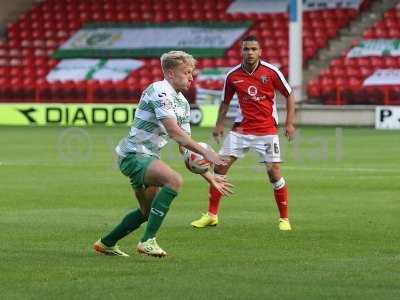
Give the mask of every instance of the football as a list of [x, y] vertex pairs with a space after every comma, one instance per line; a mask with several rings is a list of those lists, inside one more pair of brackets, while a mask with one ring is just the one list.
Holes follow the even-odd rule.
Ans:
[[[210, 162], [205, 159], [202, 155], [198, 154], [187, 149], [185, 149], [183, 156], [186, 167], [192, 172], [196, 174], [202, 174], [208, 171], [209, 170], [211, 166]], [[198, 143], [203, 147], [207, 149], [211, 148], [212, 147], [207, 144], [202, 142]]]

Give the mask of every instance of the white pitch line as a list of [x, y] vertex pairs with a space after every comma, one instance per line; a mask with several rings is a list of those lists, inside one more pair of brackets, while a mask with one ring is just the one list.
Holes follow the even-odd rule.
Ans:
[[[391, 173], [396, 173], [400, 174], [400, 169], [389, 169], [381, 168], [383, 169], [373, 168], [366, 168], [344, 167], [325, 167], [327, 168], [319, 167], [305, 167], [287, 166], [286, 164], [282, 165], [282, 169], [287, 170], [309, 171], [330, 172], [375, 172], [380, 173], [378, 172]], [[236, 165], [232, 166], [232, 170], [237, 168], [240, 169], [250, 169], [254, 168], [254, 164], [253, 166], [234, 166]], [[261, 165], [257, 165], [256, 168], [261, 170], [265, 167]]]
[[400, 175], [400, 170], [392, 169], [387, 169], [367, 168], [352, 168], [354, 167], [346, 168], [347, 167], [339, 168], [334, 168], [330, 167], [328, 168], [324, 168], [318, 167], [320, 168], [310, 167], [298, 167], [284, 166], [281, 168], [291, 170], [313, 171], [318, 171], [322, 172], [326, 171], [339, 172], [375, 172], [380, 173], [378, 172], [393, 173], [399, 173]]
[[[321, 167], [304, 167], [290, 166], [286, 165], [282, 165], [282, 170], [305, 171], [332, 172], [356, 172], [363, 173], [361, 172], [384, 173], [395, 173], [400, 174], [400, 169], [388, 169], [384, 168], [380, 169], [376, 168], [366, 168], [344, 167], [329, 167], [325, 168]], [[53, 163], [43, 162], [0, 162], [0, 166], [57, 166], [61, 165], [66, 166], [71, 166], [73, 167], [77, 164], [65, 162], [58, 163], [56, 162]], [[264, 170], [264, 166], [263, 166], [256, 163], [249, 166], [236, 165], [232, 166], [232, 171], [236, 169], [247, 169], [251, 170], [255, 168], [260, 171]], [[102, 167], [110, 167], [114, 166], [114, 162], [110, 162], [109, 164], [99, 163], [92, 163], [84, 161], [85, 162], [80, 162], [91, 166]], [[171, 166], [176, 167], [178, 164], [170, 163]]]

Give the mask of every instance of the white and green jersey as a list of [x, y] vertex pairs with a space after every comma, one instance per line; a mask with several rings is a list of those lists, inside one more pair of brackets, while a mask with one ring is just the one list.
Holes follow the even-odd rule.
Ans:
[[178, 124], [184, 131], [190, 135], [190, 107], [188, 102], [181, 92], [177, 93], [173, 88], [168, 81], [164, 80], [153, 83], [144, 91], [142, 95], [135, 113], [135, 117], [128, 136], [121, 141], [116, 148], [116, 152], [123, 157], [130, 153], [137, 153], [155, 156], [159, 158], [161, 148], [167, 144], [168, 140], [168, 135], [166, 129], [160, 121], [165, 118], [175, 118]]

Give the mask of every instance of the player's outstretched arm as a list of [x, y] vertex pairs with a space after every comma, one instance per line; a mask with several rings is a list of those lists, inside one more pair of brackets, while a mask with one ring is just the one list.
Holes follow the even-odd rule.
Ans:
[[295, 117], [295, 98], [292, 92], [287, 98], [287, 113], [285, 125], [285, 134], [289, 140], [293, 139], [295, 135], [295, 129], [294, 125]]
[[207, 160], [214, 164], [219, 165], [227, 165], [219, 156], [219, 155], [212, 150], [204, 148], [200, 145], [194, 140], [184, 131], [179, 127], [177, 123], [175, 118], [165, 118], [160, 120], [165, 128], [169, 136], [176, 141], [179, 145], [183, 146], [188, 149], [201, 155]]
[[[233, 194], [232, 188], [235, 187], [226, 179], [228, 178], [224, 175], [214, 174], [209, 171], [204, 172], [206, 173], [200, 174], [199, 175], [203, 177], [209, 184], [219, 191], [222, 195], [227, 196]], [[179, 145], [179, 151], [183, 156], [184, 150], [185, 149], [183, 146]], [[186, 161], [185, 160], [185, 165], [188, 170], [191, 171], [191, 170]]]
[[217, 143], [219, 144], [223, 136], [224, 130], [224, 123], [227, 113], [229, 109], [229, 104], [223, 102], [222, 101], [219, 107], [218, 115], [216, 124], [212, 134]]
[[224, 196], [228, 196], [232, 194], [233, 192], [232, 188], [234, 187], [227, 179], [225, 175], [212, 174], [209, 170], [206, 173], [200, 174], [207, 182], [217, 190]]

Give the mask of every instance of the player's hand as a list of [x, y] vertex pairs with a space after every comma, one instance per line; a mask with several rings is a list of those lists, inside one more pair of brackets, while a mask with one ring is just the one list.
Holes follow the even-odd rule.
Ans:
[[211, 163], [217, 165], [226, 165], [227, 163], [215, 152], [211, 149], [207, 149], [203, 157]]
[[226, 179], [228, 178], [224, 175], [213, 174], [210, 184], [216, 189], [224, 196], [228, 196], [232, 194], [233, 192], [232, 188], [235, 187]]
[[294, 139], [295, 135], [295, 128], [293, 124], [285, 124], [285, 135], [288, 139], [290, 141]]
[[213, 129], [213, 130], [212, 134], [215, 140], [219, 145], [223, 136], [224, 130], [223, 124], [222, 126], [218, 125]]

